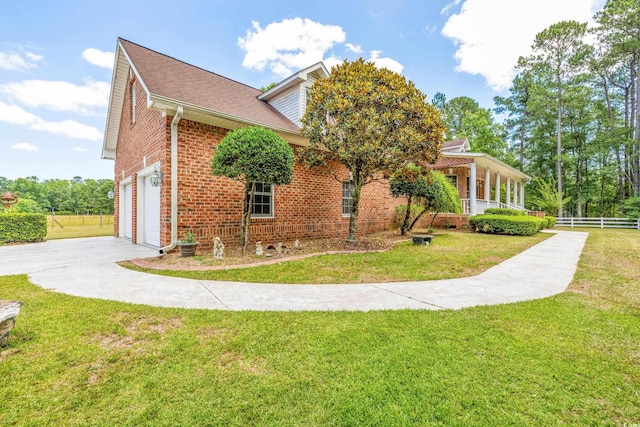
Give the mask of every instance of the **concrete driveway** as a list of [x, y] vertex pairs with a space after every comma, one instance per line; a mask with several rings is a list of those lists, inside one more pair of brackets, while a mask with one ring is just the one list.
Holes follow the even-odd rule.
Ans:
[[280, 285], [182, 279], [135, 272], [118, 266], [116, 262], [130, 259], [157, 256], [157, 251], [112, 237], [56, 240], [36, 244], [0, 247], [0, 275], [27, 273], [33, 283], [47, 289], [78, 296], [168, 307], [198, 308], [232, 310], [258, 310], [293, 311], [316, 310], [347, 310], [360, 311], [394, 309], [458, 309], [466, 307], [507, 303], [547, 297], [564, 291], [572, 279], [588, 233], [559, 231], [554, 236], [477, 276], [466, 278], [433, 281], [339, 285]]

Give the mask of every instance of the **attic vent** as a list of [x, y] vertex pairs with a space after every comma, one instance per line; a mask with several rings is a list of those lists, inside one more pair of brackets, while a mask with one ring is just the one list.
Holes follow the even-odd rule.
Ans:
[[130, 91], [131, 113], [131, 124], [135, 124], [136, 120], [136, 106], [137, 102], [136, 91], [136, 83], [132, 82], [130, 86]]

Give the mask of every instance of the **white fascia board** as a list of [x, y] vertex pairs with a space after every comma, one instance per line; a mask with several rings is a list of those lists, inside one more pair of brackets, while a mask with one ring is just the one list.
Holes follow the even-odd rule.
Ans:
[[136, 77], [136, 80], [139, 81], [145, 92], [147, 96], [147, 102], [149, 105], [150, 101], [150, 98], [151, 94], [143, 80], [137, 70], [135, 66], [126, 52], [126, 51], [121, 45], [120, 41], [118, 41], [118, 44], [123, 54], [127, 60]]
[[[105, 159], [114, 159], [115, 157], [115, 141], [117, 141], [118, 135], [118, 131], [114, 124], [114, 120], [119, 124], [122, 111], [122, 107], [116, 105], [114, 109], [119, 111], [114, 111], [113, 101], [115, 92], [117, 88], [116, 82], [123, 72], [125, 73], [129, 70], [123, 71], [119, 65], [119, 58], [122, 51], [120, 43], [118, 42], [114, 58], [114, 65], [111, 82], [108, 108], [105, 126], [105, 132], [103, 137], [102, 158]], [[115, 129], [115, 135], [112, 135], [111, 129]], [[110, 145], [114, 147], [114, 148], [106, 148]], [[117, 114], [118, 117], [112, 117]]]
[[496, 165], [501, 169], [509, 171], [511, 174], [521, 178], [525, 180], [530, 181], [532, 178], [515, 168], [491, 156], [484, 153], [460, 152], [462, 153], [454, 152], [442, 152], [442, 157], [458, 158], [462, 158], [485, 159], [486, 162], [479, 161], [481, 166], [486, 167], [487, 165], [491, 166], [491, 162]]
[[272, 130], [282, 135], [289, 135], [296, 140], [300, 137], [305, 138], [301, 136], [300, 132], [293, 132], [288, 129], [267, 125], [261, 122], [250, 120], [208, 109], [192, 104], [187, 103], [159, 95], [151, 94], [151, 108], [171, 114], [176, 111], [178, 105], [183, 106], [185, 113], [185, 118], [188, 118], [190, 112], [200, 115], [212, 117], [239, 124], [238, 127], [249, 126], [261, 126]]
[[[130, 68], [132, 70], [141, 86], [144, 90], [147, 96], [147, 105], [150, 104], [151, 95], [148, 89], [120, 41], [118, 41], [116, 48], [110, 92], [108, 109], [103, 140], [102, 159], [115, 159], [115, 152], [122, 112], [122, 105], [114, 105], [114, 98], [124, 99], [124, 92], [126, 92], [126, 81], [129, 79], [127, 75]], [[121, 56], [126, 60], [128, 67], [121, 67]], [[116, 96], [116, 91], [120, 91], [119, 96]]]

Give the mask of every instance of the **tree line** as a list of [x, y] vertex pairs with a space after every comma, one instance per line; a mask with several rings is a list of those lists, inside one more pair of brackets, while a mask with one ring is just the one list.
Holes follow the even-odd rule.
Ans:
[[[448, 100], [441, 94], [436, 94], [432, 101], [443, 113], [448, 139], [468, 138], [473, 151], [484, 152], [500, 159], [535, 178], [527, 188], [527, 198], [539, 204], [528, 208], [540, 208], [566, 216], [617, 216], [629, 210], [629, 206], [640, 204], [640, 82], [640, 3], [635, 0], [609, 0], [595, 18], [596, 25], [589, 29], [586, 23], [562, 20], [537, 34], [530, 55], [519, 57], [517, 73], [506, 97], [494, 97], [495, 109], [483, 109], [473, 99], [461, 97]], [[502, 123], [496, 123], [494, 113], [505, 117]]]
[[113, 190], [114, 182], [109, 179], [87, 179], [77, 176], [70, 180], [56, 179], [48, 179], [40, 181], [36, 176], [25, 177], [12, 180], [0, 176], [0, 193], [10, 192], [18, 198], [18, 202], [11, 207], [11, 212], [51, 213], [62, 214], [113, 214], [114, 209], [113, 200], [109, 198], [109, 191]]

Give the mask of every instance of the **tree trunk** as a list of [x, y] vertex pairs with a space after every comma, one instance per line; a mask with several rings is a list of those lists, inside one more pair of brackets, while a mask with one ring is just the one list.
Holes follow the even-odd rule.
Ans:
[[[603, 82], [604, 92], [608, 115], [610, 123], [610, 128], [613, 135], [616, 146], [615, 147], [616, 164], [618, 183], [618, 211], [622, 213], [624, 198], [624, 173], [620, 153], [619, 138], [620, 136], [616, 125], [609, 91], [609, 87], [606, 76], [602, 76]], [[601, 201], [604, 200], [604, 176], [602, 179], [602, 188]], [[602, 209], [600, 216], [604, 215]], [[625, 115], [626, 117], [626, 110]]]
[[245, 189], [243, 199], [241, 231], [242, 254], [244, 254], [248, 245], [249, 237], [249, 230], [251, 219], [251, 212], [255, 189], [255, 183], [245, 183]]
[[527, 111], [525, 106], [522, 119], [522, 124], [520, 134], [520, 150], [519, 157], [520, 170], [524, 170], [524, 154], [525, 138], [526, 128], [525, 130], [527, 115]]
[[562, 95], [561, 78], [560, 73], [556, 74], [557, 86], [557, 130], [556, 128], [557, 136], [557, 159], [556, 163], [557, 171], [558, 207], [559, 205], [558, 217], [563, 218], [563, 208], [562, 204], [563, 196], [562, 167], [562, 162], [561, 157], [562, 153], [561, 138], [561, 127], [562, 105]]
[[400, 228], [401, 235], [406, 235], [406, 233], [410, 228], [409, 226], [411, 210], [412, 202], [412, 197], [410, 194], [407, 199], [407, 206], [404, 218]]
[[[413, 228], [417, 222], [428, 210], [429, 209], [425, 207], [414, 219], [411, 224], [409, 228], [409, 230], [413, 229]], [[431, 225], [433, 222], [434, 221], [431, 221]], [[431, 228], [431, 227], [432, 226], [428, 227]]]
[[435, 221], [435, 219], [439, 212], [436, 211], [433, 215], [430, 222], [429, 229], [430, 230], [434, 229], [433, 228], [433, 225]]
[[357, 181], [354, 181], [354, 189], [352, 195], [352, 205], [350, 214], [349, 227], [349, 231], [347, 239], [347, 242], [355, 243], [356, 239], [357, 219], [359, 209], [360, 195], [362, 186], [358, 179]]

